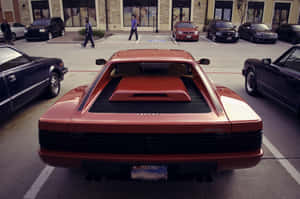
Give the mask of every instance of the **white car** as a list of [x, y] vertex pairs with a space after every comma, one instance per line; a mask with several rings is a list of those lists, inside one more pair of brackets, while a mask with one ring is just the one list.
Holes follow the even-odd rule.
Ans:
[[[12, 40], [16, 40], [17, 38], [24, 37], [24, 33], [25, 29], [26, 29], [24, 25], [19, 23], [15, 23], [11, 26], [12, 36]], [[0, 29], [0, 40], [4, 40], [4, 35]]]

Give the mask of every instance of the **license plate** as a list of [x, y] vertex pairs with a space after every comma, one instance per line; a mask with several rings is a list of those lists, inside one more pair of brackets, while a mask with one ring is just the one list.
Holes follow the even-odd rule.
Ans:
[[190, 38], [191, 38], [191, 35], [188, 35], [185, 37]]
[[227, 37], [227, 40], [232, 40], [232, 37]]
[[168, 171], [166, 166], [145, 165], [139, 165], [141, 166], [133, 166], [131, 170], [131, 179], [138, 180], [159, 180], [164, 179], [162, 180], [167, 180], [168, 176]]

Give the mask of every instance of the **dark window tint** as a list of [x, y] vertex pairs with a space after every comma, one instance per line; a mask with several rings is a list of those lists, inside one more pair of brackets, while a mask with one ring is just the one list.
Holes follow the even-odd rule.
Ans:
[[2, 71], [7, 69], [9, 69], [4, 66], [5, 64], [6, 63], [21, 56], [22, 56], [22, 54], [10, 48], [0, 48], [0, 71]]
[[30, 62], [30, 61], [27, 57], [21, 56], [19, 57], [18, 57], [3, 64], [0, 66], [5, 70], [6, 70], [22, 65]]
[[14, 23], [13, 26], [14, 27], [26, 27], [22, 24], [18, 23]]
[[50, 19], [40, 19], [42, 20], [37, 20], [33, 22], [33, 25], [36, 26], [46, 26], [50, 25]]
[[219, 28], [233, 28], [233, 26], [231, 22], [229, 22], [217, 21], [216, 23], [216, 27]]
[[263, 24], [253, 24], [252, 23], [251, 28], [257, 31], [263, 31], [270, 30], [270, 29], [267, 25]]
[[287, 59], [285, 65], [285, 67], [289, 68], [296, 71], [300, 72], [300, 49], [295, 49], [290, 55]]
[[189, 23], [179, 23], [179, 25], [178, 23], [176, 27], [179, 28], [194, 28], [195, 26], [193, 24]]

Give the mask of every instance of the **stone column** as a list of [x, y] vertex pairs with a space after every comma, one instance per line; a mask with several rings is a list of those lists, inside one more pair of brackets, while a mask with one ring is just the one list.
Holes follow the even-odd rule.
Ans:
[[[203, 26], [205, 23], [206, 6], [206, 1], [208, 0], [195, 0], [193, 1], [192, 1], [194, 5], [193, 8], [194, 8], [193, 13], [192, 20], [195, 25], [199, 26], [199, 30], [202, 31], [203, 27]], [[199, 1], [200, 3], [200, 8], [199, 5]]]
[[63, 18], [62, 14], [63, 16], [62, 0], [48, 0], [49, 4], [49, 9], [53, 10], [52, 11], [52, 16], [50, 17], [61, 17], [63, 20]]
[[159, 0], [158, 2], [160, 7], [159, 18], [159, 23], [160, 30], [158, 31], [162, 31], [171, 30], [171, 24], [170, 17], [172, 6], [172, 1], [168, 0]]
[[25, 25], [29, 25], [31, 24], [30, 9], [29, 5], [29, 1], [26, 0], [26, 1], [19, 0], [19, 3], [20, 7], [19, 5], [20, 18], [20, 22]]

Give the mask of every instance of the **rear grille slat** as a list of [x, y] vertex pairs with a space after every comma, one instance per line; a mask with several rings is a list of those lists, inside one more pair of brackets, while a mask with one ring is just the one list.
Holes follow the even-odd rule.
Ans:
[[220, 153], [237, 152], [252, 151], [260, 149], [262, 141], [262, 132], [257, 132], [226, 134], [220, 135], [215, 133], [203, 134], [191, 134], [187, 133], [181, 134], [149, 134], [137, 133], [133, 134], [111, 133], [75, 133], [53, 132], [40, 131], [39, 138], [41, 147], [50, 150], [74, 152], [100, 153], [123, 154], [190, 154], [213, 153]]

